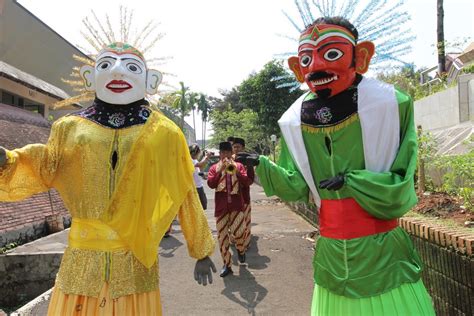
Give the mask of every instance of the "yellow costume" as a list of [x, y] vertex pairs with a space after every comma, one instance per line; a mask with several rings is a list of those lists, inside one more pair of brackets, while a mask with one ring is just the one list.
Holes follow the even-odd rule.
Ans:
[[[54, 188], [59, 192], [73, 219], [69, 239], [69, 245], [64, 254], [51, 301], [49, 314], [54, 315], [75, 313], [80, 314], [106, 314], [110, 312], [121, 315], [138, 314], [144, 315], [161, 314], [159, 291], [157, 253], [160, 240], [177, 213], [187, 243], [190, 256], [200, 260], [212, 254], [215, 244], [193, 182], [193, 167], [184, 137], [178, 127], [160, 113], [153, 111], [145, 124], [119, 129], [108, 128], [78, 116], [66, 116], [54, 123], [48, 143], [29, 145], [17, 150], [7, 151], [8, 162], [0, 171], [0, 201], [15, 201]], [[100, 299], [99, 309], [94, 311], [87, 307], [88, 301]], [[110, 158], [115, 151], [119, 157], [114, 169]]]

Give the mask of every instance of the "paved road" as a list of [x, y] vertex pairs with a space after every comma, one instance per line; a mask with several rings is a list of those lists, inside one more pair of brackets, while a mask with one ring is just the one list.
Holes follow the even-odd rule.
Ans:
[[[312, 243], [303, 237], [315, 229], [291, 211], [284, 205], [266, 197], [259, 186], [254, 185], [251, 192], [253, 201], [252, 219], [253, 223], [251, 247], [247, 254], [247, 262], [244, 266], [238, 264], [236, 252], [234, 249], [233, 264], [234, 275], [220, 278], [217, 272], [214, 276], [214, 283], [205, 287], [197, 285], [193, 278], [194, 260], [188, 256], [185, 241], [178, 225], [174, 225], [172, 237], [162, 240], [159, 257], [160, 262], [161, 290], [164, 315], [309, 315], [309, 311], [313, 287], [311, 262], [313, 254]], [[206, 191], [209, 200], [207, 214], [210, 226], [216, 236], [215, 226], [213, 192]], [[219, 271], [222, 261], [217, 248], [212, 258]]]
[[[315, 229], [281, 203], [265, 197], [261, 187], [253, 184], [251, 191], [253, 203], [252, 218], [253, 224], [252, 228], [253, 236], [245, 265], [238, 265], [237, 256], [234, 250], [233, 263], [234, 274], [221, 279], [218, 273], [214, 274], [214, 283], [205, 287], [199, 285], [194, 281], [193, 274], [195, 260], [188, 256], [186, 244], [178, 224], [173, 225], [172, 236], [162, 241], [159, 253], [160, 279], [163, 310], [164, 315], [291, 315], [309, 315], [309, 311], [313, 287], [312, 280], [312, 268], [313, 244], [304, 237]], [[67, 244], [67, 230], [14, 249], [16, 253], [37, 253], [52, 251], [63, 251]], [[23, 308], [22, 315], [46, 316], [50, 295], [47, 293]], [[212, 191], [206, 190], [209, 200], [207, 214], [210, 226], [215, 236], [214, 202]], [[219, 271], [222, 265], [218, 249], [211, 257]]]

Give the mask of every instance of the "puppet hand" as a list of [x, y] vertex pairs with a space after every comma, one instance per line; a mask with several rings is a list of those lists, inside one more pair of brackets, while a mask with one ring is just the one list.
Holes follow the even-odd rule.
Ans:
[[6, 152], [4, 148], [2, 147], [0, 147], [0, 168], [4, 166], [6, 164], [7, 160]]
[[202, 284], [202, 285], [206, 286], [208, 281], [211, 285], [213, 280], [212, 277], [212, 272], [217, 272], [215, 265], [209, 257], [205, 257], [205, 258], [198, 260], [196, 263], [194, 271], [194, 277], [198, 284]]
[[259, 155], [255, 154], [244, 153], [240, 153], [238, 154], [237, 155], [235, 161], [239, 162], [245, 165], [246, 166], [258, 166], [259, 164]]
[[322, 189], [333, 190], [337, 190], [341, 189], [344, 184], [344, 175], [342, 174], [340, 174], [336, 176], [325, 180], [322, 180], [319, 184], [319, 188]]

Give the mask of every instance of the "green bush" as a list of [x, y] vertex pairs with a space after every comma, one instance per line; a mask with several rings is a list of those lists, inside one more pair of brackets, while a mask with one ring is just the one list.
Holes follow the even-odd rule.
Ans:
[[[442, 192], [458, 196], [462, 198], [464, 207], [474, 212], [474, 149], [465, 154], [457, 155], [441, 155], [437, 154], [437, 146], [436, 141], [431, 133], [427, 132], [423, 132], [418, 135], [419, 153], [419, 159], [423, 161], [425, 170], [435, 170], [442, 174], [442, 185], [436, 185], [427, 175], [425, 181], [426, 188], [433, 191]], [[470, 139], [466, 141], [472, 143], [474, 139]]]
[[460, 196], [463, 200], [463, 205], [472, 211], [474, 211], [473, 207], [474, 201], [474, 150], [469, 151], [471, 152], [461, 155], [439, 156], [431, 162], [436, 168], [444, 170], [443, 183], [440, 189], [444, 192]]

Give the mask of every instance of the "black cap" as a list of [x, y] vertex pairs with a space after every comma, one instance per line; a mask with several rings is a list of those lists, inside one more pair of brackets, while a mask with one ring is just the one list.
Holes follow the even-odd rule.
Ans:
[[232, 145], [231, 143], [226, 141], [227, 142], [223, 142], [219, 143], [219, 150], [222, 151], [232, 151]]
[[235, 137], [233, 143], [236, 144], [241, 144], [244, 148], [245, 146], [245, 140], [242, 138]]

